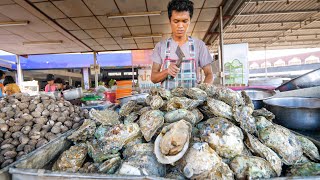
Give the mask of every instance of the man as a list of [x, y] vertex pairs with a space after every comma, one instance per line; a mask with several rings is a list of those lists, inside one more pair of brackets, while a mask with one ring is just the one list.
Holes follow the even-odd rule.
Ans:
[[54, 79], [55, 79], [53, 74], [48, 74], [47, 77], [46, 82], [47, 80], [47, 85], [45, 87], [45, 92], [54, 92], [56, 89], [56, 85], [54, 83]]
[[[172, 0], [168, 5], [168, 15], [170, 22], [172, 33], [172, 37], [166, 40], [159, 42], [156, 46], [152, 55], [153, 62], [151, 79], [153, 83], [161, 82], [164, 88], [168, 89], [172, 89], [179, 86], [188, 88], [197, 86], [195, 85], [200, 82], [199, 75], [196, 71], [199, 67], [203, 69], [205, 76], [204, 83], [213, 83], [213, 74], [211, 66], [213, 59], [203, 41], [187, 36], [187, 32], [190, 24], [193, 13], [193, 2], [188, 0]], [[185, 57], [180, 68], [176, 66], [176, 63], [179, 58], [175, 52], [178, 46], [180, 47]]]
[[4, 93], [4, 87], [3, 83], [5, 78], [5, 72], [1, 70], [0, 71], [0, 97], [2, 97]]

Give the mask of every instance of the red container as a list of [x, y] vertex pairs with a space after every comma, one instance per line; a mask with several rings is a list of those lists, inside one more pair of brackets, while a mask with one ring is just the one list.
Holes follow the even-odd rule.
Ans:
[[111, 102], [111, 103], [115, 103], [116, 99], [116, 92], [105, 92], [105, 99]]

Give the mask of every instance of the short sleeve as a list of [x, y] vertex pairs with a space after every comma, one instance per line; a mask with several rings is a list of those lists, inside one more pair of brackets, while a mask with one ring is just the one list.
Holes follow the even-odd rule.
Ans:
[[199, 47], [199, 64], [201, 68], [205, 67], [207, 65], [212, 63], [213, 62], [213, 58], [209, 51], [209, 50], [203, 41], [200, 40]]
[[158, 64], [162, 64], [161, 51], [161, 42], [158, 42], [155, 47], [154, 49], [151, 57], [152, 61]]

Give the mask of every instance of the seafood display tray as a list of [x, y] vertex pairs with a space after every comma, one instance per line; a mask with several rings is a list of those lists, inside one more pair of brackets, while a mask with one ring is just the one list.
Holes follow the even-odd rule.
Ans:
[[[28, 157], [22, 159], [13, 164], [6, 168], [12, 176], [12, 180], [54, 180], [58, 178], [59, 180], [78, 179], [94, 180], [101, 179], [106, 179], [137, 180], [154, 180], [156, 179], [165, 180], [165, 178], [146, 176], [135, 176], [117, 175], [113, 175], [86, 173], [76, 173], [60, 172], [56, 172], [49, 170], [53, 163], [63, 151], [67, 149], [71, 146], [71, 142], [67, 140], [67, 137], [75, 130], [68, 132], [56, 139], [34, 152], [28, 155]], [[312, 176], [308, 177], [283, 177], [271, 178], [274, 180], [278, 180], [293, 179], [297, 180], [302, 179], [320, 179], [320, 176]], [[308, 138], [320, 149], [320, 141], [304, 136]], [[7, 179], [4, 180], [9, 180], [11, 176], [7, 175]], [[300, 136], [302, 134], [292, 131]], [[3, 179], [1, 175], [0, 179]]]

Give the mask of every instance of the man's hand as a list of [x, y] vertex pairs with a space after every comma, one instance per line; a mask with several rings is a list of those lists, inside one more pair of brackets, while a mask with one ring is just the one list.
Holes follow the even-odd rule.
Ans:
[[180, 72], [180, 68], [177, 67], [176, 64], [171, 63], [168, 68], [168, 74], [172, 76], [172, 77], [176, 77], [176, 75]]

